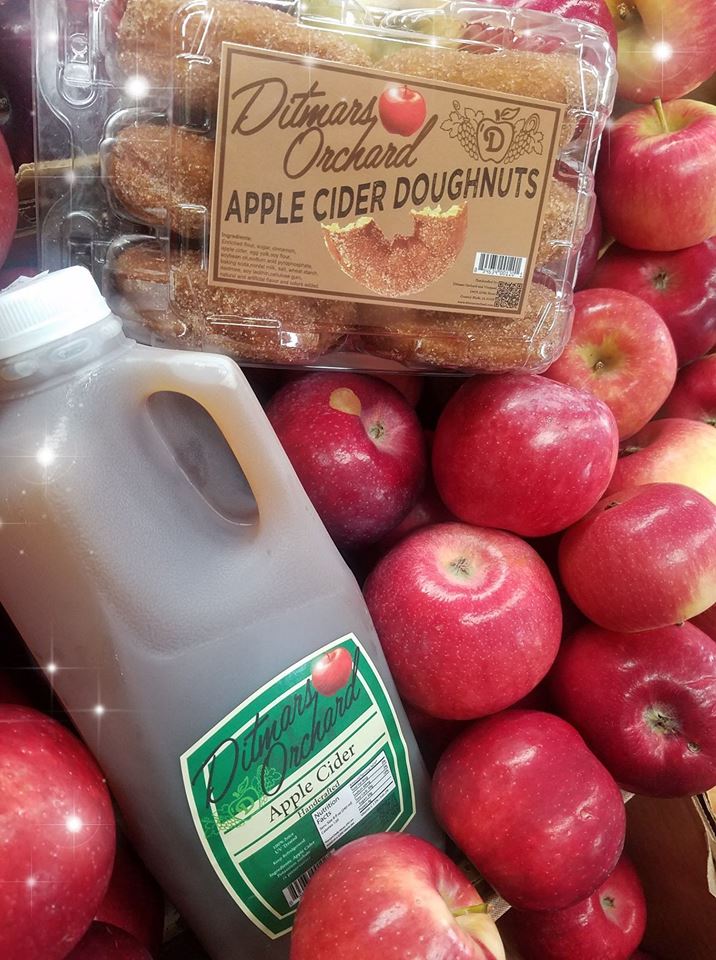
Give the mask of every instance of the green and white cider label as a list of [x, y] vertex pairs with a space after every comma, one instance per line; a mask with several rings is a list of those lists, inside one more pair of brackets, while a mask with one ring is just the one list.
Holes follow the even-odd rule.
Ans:
[[392, 704], [377, 671], [356, 637], [350, 633], [297, 663], [250, 696], [180, 757], [183, 779], [192, 815], [204, 849], [224, 886], [246, 915], [272, 939], [289, 932], [302, 892], [313, 873], [330, 852], [362, 835], [405, 828], [415, 814], [415, 797], [407, 748]]

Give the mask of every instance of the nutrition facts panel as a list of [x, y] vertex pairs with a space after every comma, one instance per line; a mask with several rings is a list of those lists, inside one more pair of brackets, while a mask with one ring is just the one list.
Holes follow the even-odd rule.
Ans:
[[313, 813], [314, 822], [326, 847], [330, 847], [364, 818], [390, 793], [397, 788], [385, 753], [381, 753], [357, 776], [345, 787], [336, 793], [324, 804]]

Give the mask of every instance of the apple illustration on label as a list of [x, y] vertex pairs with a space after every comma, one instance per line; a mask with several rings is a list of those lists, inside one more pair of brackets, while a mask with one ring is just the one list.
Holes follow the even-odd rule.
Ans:
[[350, 653], [345, 647], [339, 647], [324, 654], [314, 665], [311, 672], [311, 682], [318, 693], [327, 697], [332, 696], [346, 685], [351, 675], [353, 663]]
[[421, 93], [411, 89], [406, 85], [395, 85], [386, 88], [381, 95], [378, 103], [380, 119], [387, 132], [405, 137], [411, 136], [419, 130], [425, 121], [427, 110], [425, 100]]
[[[501, 111], [495, 111], [495, 119], [484, 118], [478, 123], [476, 132], [478, 151], [484, 161], [490, 160], [500, 164], [511, 149], [516, 129], [510, 121], [517, 117], [519, 109], [506, 109]], [[539, 125], [539, 118], [534, 114], [524, 122], [523, 133], [527, 135], [531, 135], [536, 132]]]

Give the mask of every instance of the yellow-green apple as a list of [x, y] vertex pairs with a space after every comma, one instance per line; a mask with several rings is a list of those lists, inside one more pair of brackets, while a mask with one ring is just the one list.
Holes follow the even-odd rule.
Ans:
[[716, 71], [716, 26], [711, 5], [700, 0], [606, 0], [613, 15], [618, 32], [618, 92], [621, 97], [636, 102], [648, 102], [657, 97], [670, 101], [691, 91]]
[[670, 330], [676, 349], [679, 367], [700, 357], [716, 345], [716, 236], [686, 249], [670, 253], [630, 250], [617, 244], [612, 245], [599, 260], [588, 281], [588, 286], [620, 289], [640, 297], [656, 309]]
[[591, 895], [613, 871], [622, 852], [625, 830], [625, 815], [622, 795], [613, 778], [588, 748], [575, 729], [559, 717], [539, 711], [509, 710], [475, 722], [448, 747], [438, 764], [433, 781], [433, 804], [439, 822], [477, 869], [512, 906], [528, 910], [563, 909]]
[[573, 601], [589, 620], [609, 630], [632, 633], [676, 624], [702, 613], [716, 601], [716, 507], [707, 499], [689, 487], [670, 483], [653, 483], [609, 494], [582, 520], [564, 533], [559, 552], [559, 564], [562, 582]]
[[705, 791], [716, 785], [716, 643], [690, 623], [631, 634], [614, 633], [589, 624], [564, 643], [552, 673], [550, 688], [558, 712], [578, 729], [591, 749], [625, 790], [644, 795], [675, 798]]
[[658, 417], [688, 419], [702, 421], [716, 428], [716, 353], [695, 361], [682, 369], [679, 373], [674, 387], [666, 402], [659, 412]]
[[58, 722], [28, 707], [3, 704], [0, 708], [0, 822], [2, 826], [2, 855], [0, 859], [0, 917], [0, 956], [5, 960], [62, 960], [79, 941], [103, 899], [109, 883], [115, 852], [115, 822], [110, 795], [100, 770], [83, 744]]
[[615, 466], [618, 447], [618, 430], [612, 413], [602, 401], [587, 393], [543, 377], [531, 375], [506, 375], [495, 377], [475, 377], [461, 387], [446, 406], [437, 424], [432, 455], [434, 476], [438, 492], [449, 510], [461, 520], [475, 525], [502, 528], [530, 538], [558, 532], [582, 517], [605, 491]]
[[479, 894], [455, 865], [444, 853], [423, 840], [406, 834], [386, 833], [362, 837], [342, 847], [323, 863], [308, 884], [297, 913], [290, 944], [290, 960], [375, 960], [380, 957], [407, 958], [439, 958], [443, 960], [504, 960], [505, 954], [496, 925], [489, 916]]
[[375, 378], [347, 373], [315, 373], [287, 383], [271, 399], [266, 408], [267, 415], [302, 483], [329, 532], [340, 546], [353, 547], [377, 541], [402, 521], [416, 501], [424, 484], [426, 469], [425, 443], [418, 418], [406, 399], [393, 387]]
[[675, 418], [653, 421], [621, 445], [618, 461], [608, 491], [625, 489], [648, 483], [676, 483], [691, 487], [716, 503], [716, 431], [709, 425], [699, 421]]
[[0, 268], [4, 262], [12, 243], [17, 223], [18, 209], [18, 196], [13, 164], [1, 133], [0, 134]]
[[147, 948], [133, 936], [121, 928], [103, 922], [93, 922], [80, 942], [67, 956], [65, 960], [152, 960], [152, 955]]
[[614, 122], [605, 134], [598, 165], [596, 184], [605, 230], [621, 244], [640, 250], [665, 251], [679, 250], [701, 243], [716, 234], [716, 106], [697, 101], [679, 100], [656, 107], [651, 105], [631, 111]]
[[716, 641], [716, 605], [712, 605], [708, 610], [692, 618], [691, 622], [709, 636], [712, 640]]
[[614, 871], [606, 881], [587, 898], [563, 910], [545, 912], [510, 910], [500, 922], [510, 933], [525, 960], [612, 960], [628, 960], [641, 941], [646, 928], [646, 904], [644, 892], [636, 870], [626, 855], [622, 855]]
[[514, 704], [532, 690], [547, 673], [557, 653], [561, 635], [562, 619], [558, 592], [546, 565], [532, 548], [517, 536], [501, 531], [454, 523], [434, 525], [414, 532], [392, 549], [378, 564], [365, 583], [364, 596], [401, 697], [430, 715], [446, 719], [470, 719], [493, 713]]
[[592, 393], [606, 403], [614, 414], [621, 439], [632, 436], [652, 418], [668, 396], [675, 382], [677, 370], [676, 352], [668, 329], [655, 310], [642, 300], [622, 291], [596, 288], [579, 292], [574, 295], [575, 315], [570, 339], [563, 353], [546, 373], [549, 378]]
[[575, 283], [575, 289], [579, 290], [589, 285], [589, 280], [595, 269], [598, 262], [599, 253], [601, 249], [603, 237], [602, 220], [598, 205], [595, 205], [594, 214], [591, 226], [585, 238], [579, 255]]

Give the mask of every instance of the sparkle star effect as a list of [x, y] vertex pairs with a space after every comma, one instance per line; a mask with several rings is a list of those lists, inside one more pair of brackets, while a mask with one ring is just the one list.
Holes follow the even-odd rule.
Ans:
[[659, 62], [664, 63], [668, 61], [672, 58], [674, 52], [672, 47], [667, 41], [660, 41], [655, 43], [652, 49], [652, 56]]

